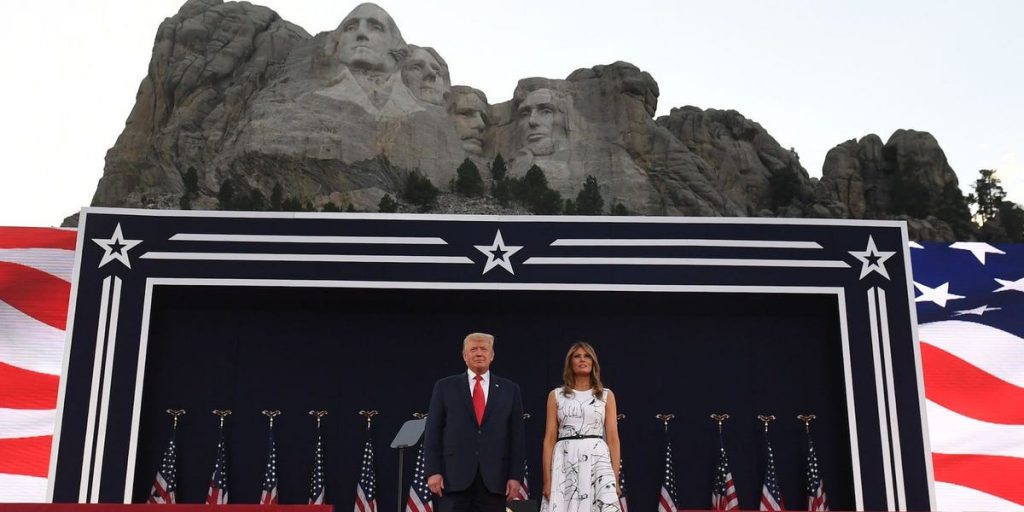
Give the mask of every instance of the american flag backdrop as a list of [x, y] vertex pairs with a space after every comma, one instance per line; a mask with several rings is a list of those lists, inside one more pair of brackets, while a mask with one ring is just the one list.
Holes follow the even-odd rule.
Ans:
[[1024, 404], [1024, 245], [996, 245], [960, 242], [952, 244], [927, 243], [911, 249], [925, 389], [928, 423], [939, 508], [947, 510], [1024, 510]]
[[0, 502], [39, 502], [45, 500], [48, 469], [65, 338], [65, 329], [75, 253], [76, 231], [44, 228], [0, 227]]
[[[1024, 471], [1024, 313], [1024, 245], [965, 243], [948, 244], [926, 243], [911, 249], [927, 408], [928, 433], [933, 456], [937, 509], [1024, 511], [1024, 487], [1017, 482]], [[46, 499], [46, 483], [75, 252], [76, 231], [55, 229], [0, 227], [0, 502], [40, 502]]]
[[424, 450], [422, 443], [418, 451], [418, 453], [415, 465], [412, 484], [411, 483], [405, 509], [406, 512], [433, 512], [432, 494], [427, 485], [427, 476], [425, 473]]

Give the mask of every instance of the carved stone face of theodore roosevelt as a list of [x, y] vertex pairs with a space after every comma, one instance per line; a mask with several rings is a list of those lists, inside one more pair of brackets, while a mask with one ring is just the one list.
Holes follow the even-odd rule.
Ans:
[[461, 146], [467, 153], [475, 155], [483, 155], [484, 135], [487, 125], [487, 117], [488, 107], [483, 97], [472, 89], [456, 86], [452, 91], [452, 100], [450, 108], [450, 112], [453, 118], [456, 131], [461, 140]]

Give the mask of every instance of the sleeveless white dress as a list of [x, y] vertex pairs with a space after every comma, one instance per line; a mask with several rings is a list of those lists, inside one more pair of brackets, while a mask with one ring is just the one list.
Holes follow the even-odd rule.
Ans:
[[616, 483], [608, 446], [604, 439], [604, 424], [608, 389], [602, 399], [594, 398], [592, 391], [573, 391], [570, 396], [565, 396], [561, 387], [554, 389], [557, 407], [558, 438], [578, 436], [600, 436], [600, 438], [566, 439], [556, 442], [553, 452], [551, 473], [552, 481], [550, 498], [542, 501], [541, 512], [620, 512]]

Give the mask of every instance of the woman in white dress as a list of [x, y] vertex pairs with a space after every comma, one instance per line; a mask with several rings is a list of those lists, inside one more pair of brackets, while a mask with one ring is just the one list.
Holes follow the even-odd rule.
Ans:
[[603, 387], [600, 377], [600, 367], [594, 348], [586, 342], [578, 342], [571, 347], [566, 356], [563, 375], [564, 385], [551, 391], [547, 401], [547, 413], [543, 450], [543, 491], [542, 512], [620, 512], [618, 497], [620, 454], [615, 397], [609, 389]]

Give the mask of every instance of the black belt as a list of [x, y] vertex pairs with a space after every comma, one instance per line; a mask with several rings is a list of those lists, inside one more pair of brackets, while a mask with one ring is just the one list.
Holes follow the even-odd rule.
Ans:
[[603, 439], [603, 436], [597, 435], [572, 435], [574, 436], [559, 437], [556, 442], [564, 440], [589, 439]]

